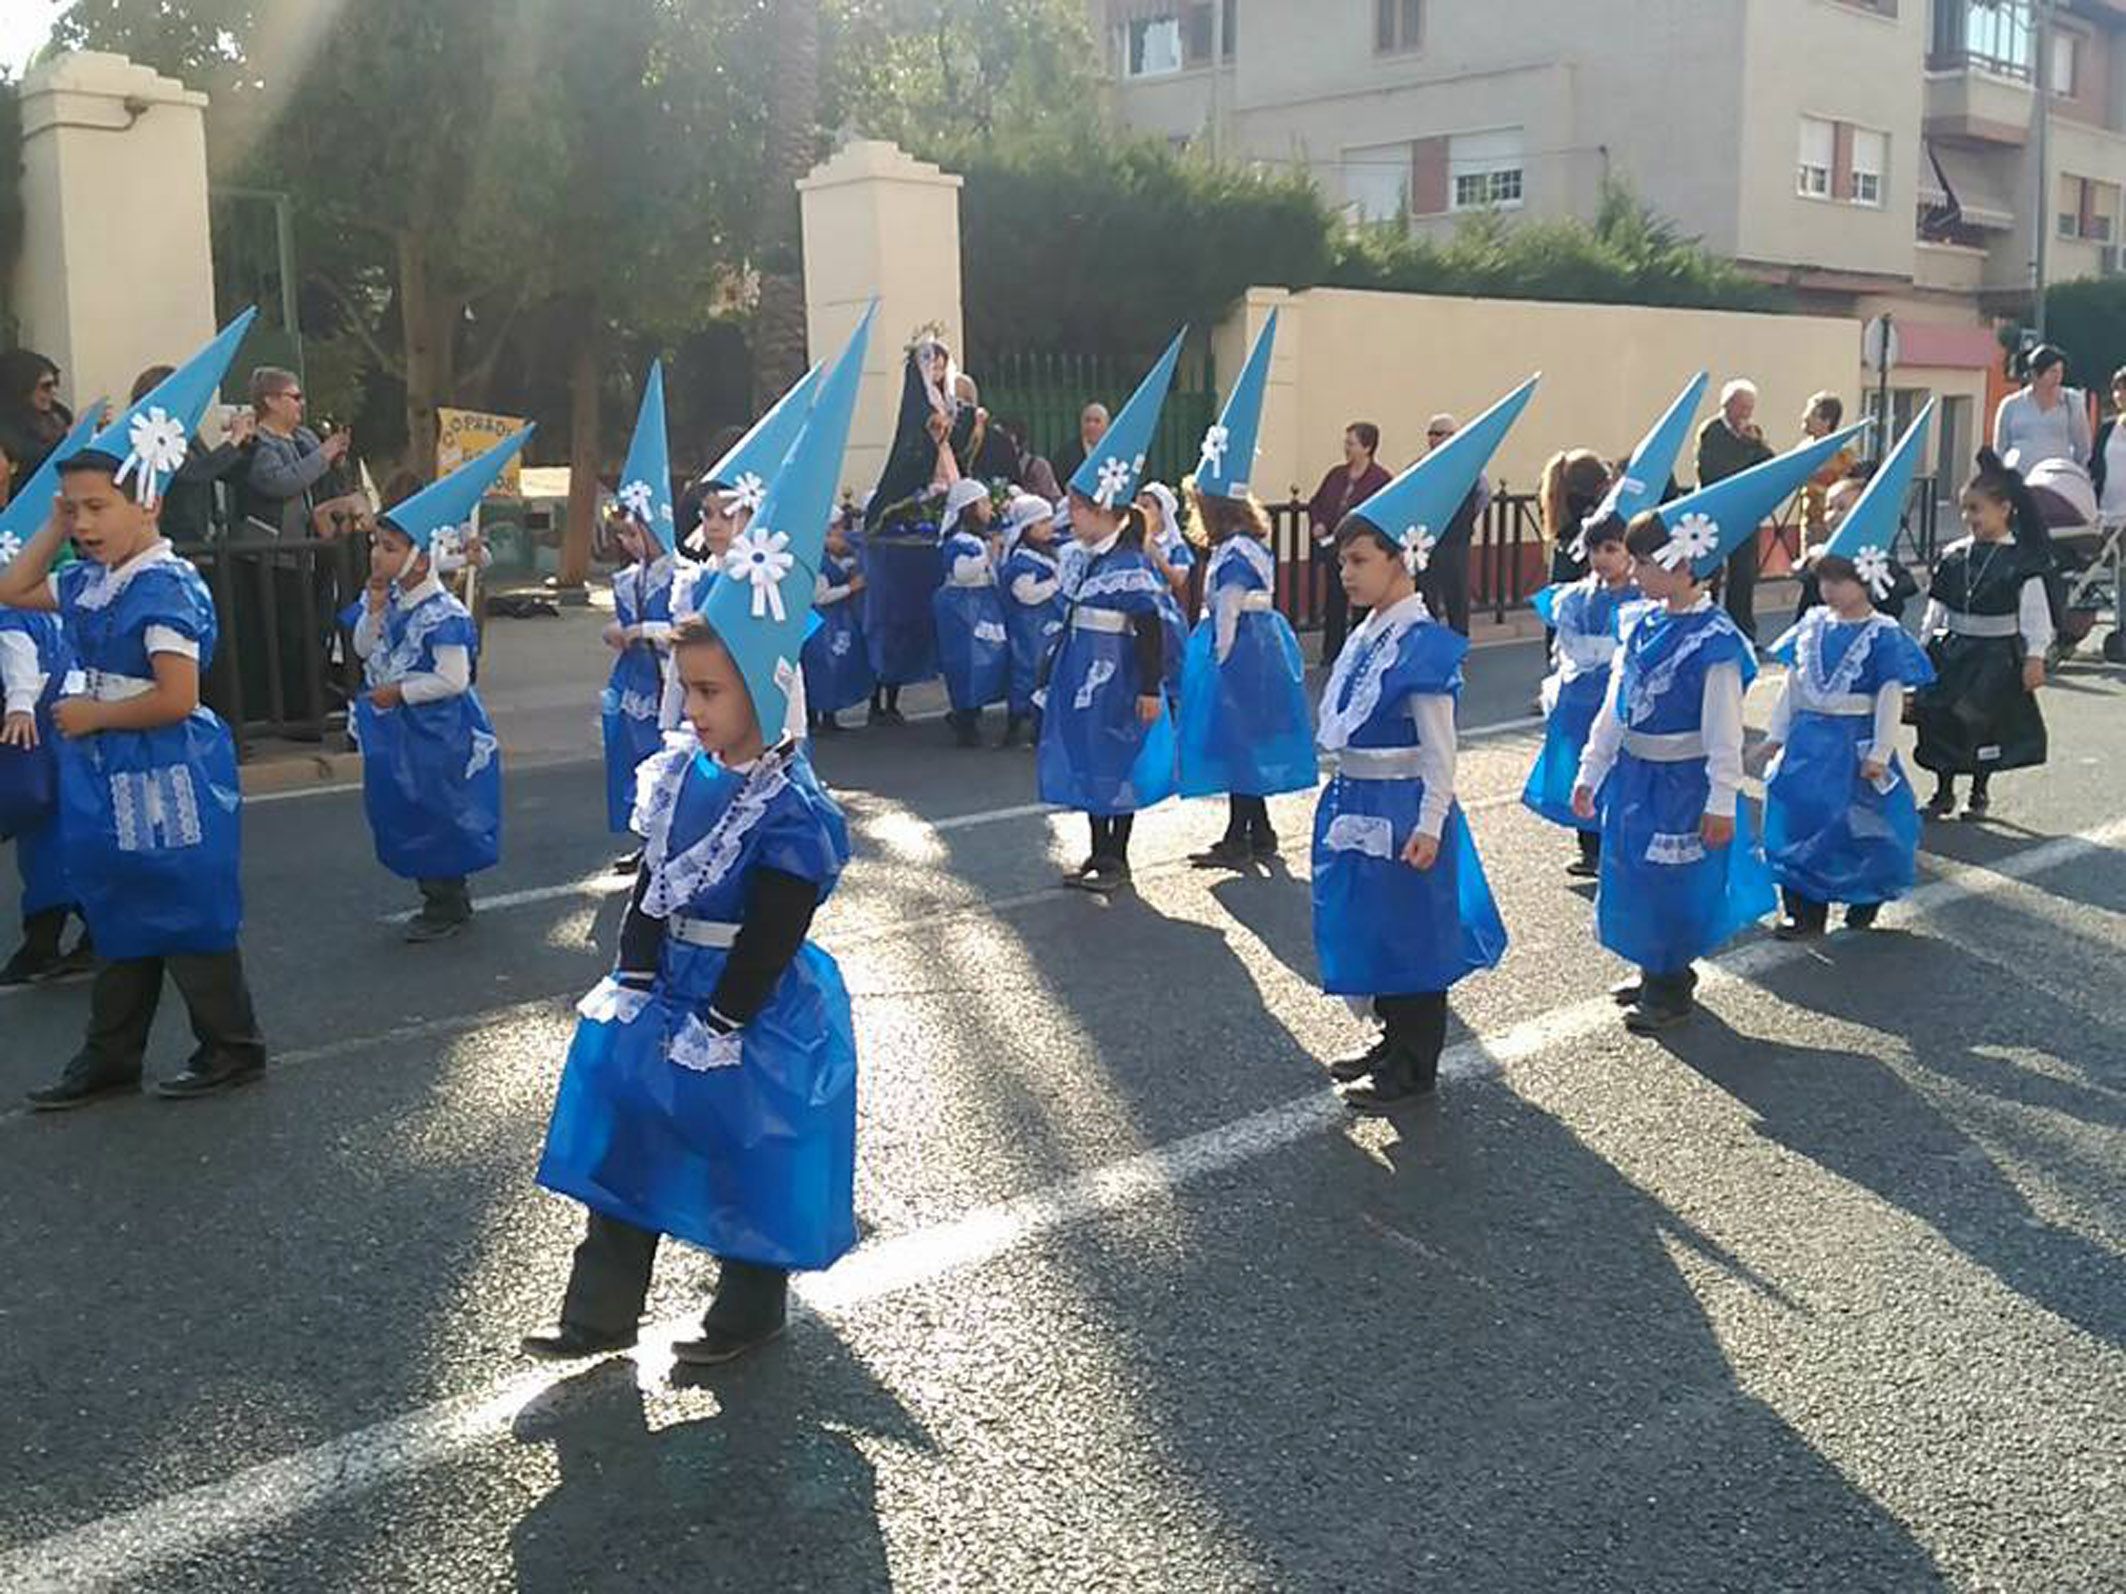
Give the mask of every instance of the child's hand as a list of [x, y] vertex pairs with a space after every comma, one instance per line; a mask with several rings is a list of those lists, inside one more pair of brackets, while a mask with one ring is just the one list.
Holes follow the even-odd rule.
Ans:
[[38, 728], [34, 714], [29, 712], [10, 712], [5, 717], [4, 722], [0, 722], [0, 744], [27, 750], [35, 749], [39, 744]]
[[403, 691], [399, 684], [393, 683], [377, 687], [369, 694], [369, 700], [372, 706], [380, 711], [386, 711], [394, 709], [403, 703]]
[[1707, 812], [1701, 819], [1701, 837], [1709, 848], [1719, 849], [1727, 846], [1735, 839], [1736, 823], [1733, 817], [1717, 815]]
[[53, 719], [58, 730], [69, 739], [77, 739], [94, 733], [101, 728], [103, 705], [96, 699], [84, 696], [61, 699], [53, 708]]
[[1768, 739], [1745, 753], [1744, 764], [1751, 773], [1761, 774], [1768, 769], [1781, 750], [1782, 744], [1775, 740]]
[[1879, 784], [1887, 776], [1887, 765], [1884, 760], [1877, 758], [1869, 758], [1862, 763], [1861, 772], [1863, 779], [1871, 784]]
[[1156, 722], [1163, 710], [1163, 703], [1159, 694], [1140, 695], [1137, 701], [1138, 717], [1143, 724], [1150, 725]]
[[2045, 683], [2046, 675], [2045, 663], [2042, 657], [2033, 657], [2025, 660], [2022, 669], [2022, 683], [2026, 692], [2035, 694]]
[[1431, 869], [1437, 861], [1440, 843], [1439, 838], [1413, 832], [1401, 853], [1402, 863], [1422, 872]]
[[850, 579], [848, 586], [851, 595], [865, 590], [867, 584], [865, 577], [860, 574], [854, 574]]
[[1575, 786], [1571, 800], [1571, 808], [1576, 817], [1584, 819], [1593, 819], [1596, 814], [1593, 789], [1583, 784]]

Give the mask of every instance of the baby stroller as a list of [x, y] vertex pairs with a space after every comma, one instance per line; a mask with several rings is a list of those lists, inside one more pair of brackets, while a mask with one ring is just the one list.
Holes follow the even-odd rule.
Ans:
[[2119, 627], [2118, 598], [2126, 555], [2126, 521], [2107, 524], [2100, 519], [2094, 485], [2086, 468], [2079, 462], [2057, 458], [2040, 461], [2026, 473], [2026, 481], [2051, 533], [2057, 567], [2064, 589], [2063, 609], [2048, 662], [2054, 666], [2075, 654], [2109, 608], [2114, 626], [2102, 645], [2103, 658], [2112, 663], [2126, 662], [2126, 636]]

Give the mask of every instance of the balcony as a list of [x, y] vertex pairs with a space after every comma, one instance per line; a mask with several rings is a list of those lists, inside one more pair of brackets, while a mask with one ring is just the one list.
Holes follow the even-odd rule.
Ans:
[[1930, 65], [1926, 74], [1924, 125], [1927, 136], [2020, 146], [2028, 140], [2032, 109], [2032, 91], [2028, 82], [2004, 76], [1988, 66], [1967, 62], [1959, 66]]
[[1925, 122], [1928, 135], [2021, 145], [2028, 136], [2037, 34], [2033, 0], [1935, 0], [1926, 78]]

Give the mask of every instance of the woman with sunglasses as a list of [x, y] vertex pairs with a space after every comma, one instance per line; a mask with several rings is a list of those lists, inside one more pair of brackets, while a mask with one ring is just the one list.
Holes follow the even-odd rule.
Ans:
[[59, 367], [45, 355], [23, 347], [0, 352], [0, 450], [11, 460], [17, 480], [25, 480], [39, 467], [73, 425], [73, 413], [59, 398]]

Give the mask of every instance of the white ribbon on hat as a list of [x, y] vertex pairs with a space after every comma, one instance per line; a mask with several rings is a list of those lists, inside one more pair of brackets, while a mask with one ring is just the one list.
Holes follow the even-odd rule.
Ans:
[[1691, 565], [1717, 551], [1719, 545], [1720, 529], [1716, 521], [1701, 512], [1693, 512], [1683, 516], [1672, 532], [1669, 541], [1654, 554], [1655, 561], [1671, 571], [1687, 563]]
[[758, 474], [750, 471], [742, 473], [731, 487], [723, 495], [723, 503], [726, 513], [734, 514], [741, 510], [757, 511], [764, 500], [766, 484]]
[[1116, 455], [1104, 459], [1098, 469], [1098, 480], [1094, 498], [1103, 508], [1112, 508], [1115, 502], [1128, 488], [1133, 471], [1129, 463]]
[[625, 483], [616, 494], [620, 506], [645, 524], [651, 522], [654, 502], [654, 490], [648, 481], [637, 479]]
[[1879, 546], [1869, 546], [1862, 549], [1852, 558], [1856, 573], [1877, 599], [1887, 596], [1894, 586], [1890, 563], [1885, 549]]
[[128, 427], [129, 451], [114, 479], [121, 485], [136, 472], [142, 505], [152, 507], [159, 499], [162, 478], [170, 477], [185, 463], [189, 435], [183, 425], [159, 404], [133, 414]]
[[12, 531], [0, 532], [0, 567], [10, 563], [19, 556], [25, 546], [21, 538]]
[[1222, 424], [1213, 424], [1207, 431], [1202, 442], [1198, 471], [1207, 470], [1215, 473], [1223, 470], [1225, 457], [1230, 441], [1229, 429]]
[[1413, 525], [1406, 528], [1400, 540], [1406, 565], [1413, 576], [1426, 570], [1438, 540], [1427, 525]]
[[724, 570], [732, 577], [749, 581], [752, 586], [751, 615], [758, 620], [770, 614], [776, 622], [786, 621], [787, 614], [780, 592], [780, 584], [795, 566], [795, 558], [786, 551], [789, 543], [787, 534], [755, 526], [736, 538], [724, 557]]

